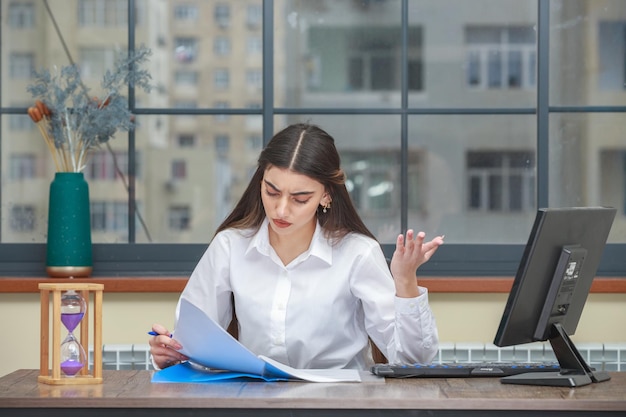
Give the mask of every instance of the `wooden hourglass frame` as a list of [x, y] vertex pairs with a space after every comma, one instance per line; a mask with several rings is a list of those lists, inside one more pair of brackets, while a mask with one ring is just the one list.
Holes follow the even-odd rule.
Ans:
[[[39, 283], [41, 306], [41, 336], [40, 359], [40, 373], [38, 377], [39, 382], [55, 385], [102, 384], [102, 294], [104, 285], [95, 283]], [[79, 342], [85, 352], [88, 352], [90, 294], [93, 294], [93, 331], [94, 341], [92, 374], [89, 373], [88, 363], [73, 377], [65, 377], [61, 371], [61, 331], [64, 326], [61, 321], [61, 301], [62, 293], [71, 290], [79, 292], [86, 304], [84, 315], [80, 323], [80, 337]], [[52, 341], [49, 336], [50, 330], [50, 295], [52, 295]], [[52, 360], [52, 365], [50, 370], [50, 356]], [[52, 350], [50, 355], [50, 344], [52, 344]]]

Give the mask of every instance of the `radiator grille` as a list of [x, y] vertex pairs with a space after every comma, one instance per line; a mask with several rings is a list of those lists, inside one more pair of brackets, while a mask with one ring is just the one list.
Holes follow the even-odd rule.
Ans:
[[[454, 363], [475, 362], [483, 361], [492, 362], [500, 361], [505, 362], [543, 362], [548, 363], [557, 361], [549, 343], [535, 343], [512, 347], [501, 348], [491, 344], [469, 343], [441, 343], [436, 362]], [[103, 346], [103, 369], [124, 370], [152, 369], [148, 344], [116, 344]], [[588, 364], [597, 370], [614, 371], [626, 371], [626, 344], [612, 343], [582, 343], [576, 345], [580, 353]], [[90, 364], [92, 364], [93, 350], [89, 350]]]

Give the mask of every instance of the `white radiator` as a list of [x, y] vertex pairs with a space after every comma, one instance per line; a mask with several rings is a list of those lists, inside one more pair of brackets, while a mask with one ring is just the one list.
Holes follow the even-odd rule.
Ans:
[[[500, 348], [492, 344], [470, 343], [441, 343], [439, 353], [435, 361], [449, 363], [478, 362], [482, 361], [491, 362], [555, 362], [556, 359], [549, 343], [534, 343], [511, 347]], [[103, 369], [123, 370], [152, 369], [148, 344], [111, 344], [103, 346]], [[614, 371], [626, 371], [626, 343], [581, 343], [576, 345], [580, 353], [588, 364], [597, 370]], [[91, 365], [93, 358], [93, 349], [91, 348], [89, 353]]]

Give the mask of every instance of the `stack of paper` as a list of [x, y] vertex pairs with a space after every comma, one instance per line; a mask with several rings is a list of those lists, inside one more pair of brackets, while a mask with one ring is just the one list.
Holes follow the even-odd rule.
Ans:
[[358, 370], [348, 369], [295, 369], [264, 356], [257, 356], [241, 344], [209, 317], [201, 310], [183, 298], [181, 302], [175, 337], [184, 348], [180, 351], [189, 358], [189, 362], [170, 367], [154, 373], [152, 382], [205, 382], [244, 377], [262, 379], [268, 381], [295, 380], [315, 382], [361, 382]]

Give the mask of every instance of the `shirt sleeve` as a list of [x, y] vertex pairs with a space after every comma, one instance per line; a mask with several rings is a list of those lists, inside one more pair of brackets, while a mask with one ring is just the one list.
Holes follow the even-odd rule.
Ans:
[[412, 298], [401, 298], [396, 296], [394, 282], [381, 249], [377, 244], [368, 256], [363, 256], [358, 259], [352, 282], [353, 290], [362, 303], [365, 320], [365, 326], [369, 336], [382, 352], [390, 363], [430, 363], [436, 357], [439, 347], [438, 333], [434, 316], [429, 304], [427, 288], [419, 287], [419, 296]]
[[233, 315], [232, 296], [232, 289], [230, 283], [230, 246], [228, 236], [224, 233], [219, 233], [212, 241], [194, 269], [180, 297], [176, 310], [176, 318], [177, 320], [180, 306], [180, 299], [185, 298], [201, 310], [224, 328], [228, 327]]

